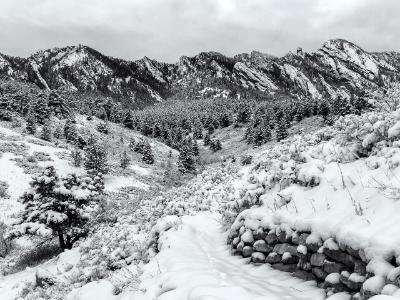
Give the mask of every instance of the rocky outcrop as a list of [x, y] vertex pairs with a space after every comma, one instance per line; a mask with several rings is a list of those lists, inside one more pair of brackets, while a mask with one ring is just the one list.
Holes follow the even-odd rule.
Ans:
[[363, 249], [354, 249], [347, 245], [338, 243], [333, 236], [323, 242], [310, 232], [293, 230], [288, 226], [283, 224], [272, 229], [260, 229], [253, 231], [243, 226], [237, 231], [231, 232], [228, 242], [232, 248], [232, 253], [249, 259], [253, 264], [270, 264], [272, 268], [282, 271], [289, 272], [294, 276], [306, 280], [313, 280], [317, 282], [319, 287], [326, 289], [328, 295], [341, 292], [346, 292], [352, 295], [352, 299], [368, 299], [376, 295], [382, 294], [391, 295], [400, 289], [400, 266], [394, 263], [395, 259], [389, 259], [377, 258], [372, 261], [367, 260]]

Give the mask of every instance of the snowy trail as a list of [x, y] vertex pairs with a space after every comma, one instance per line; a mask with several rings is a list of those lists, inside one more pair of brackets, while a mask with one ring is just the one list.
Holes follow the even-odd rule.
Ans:
[[314, 286], [312, 282], [305, 282], [286, 273], [275, 270], [266, 265], [256, 266], [247, 264], [245, 259], [231, 256], [225, 242], [226, 237], [218, 221], [218, 215], [206, 213], [193, 216], [183, 217], [182, 224], [178, 230], [171, 230], [163, 234], [160, 239], [162, 250], [145, 268], [141, 289], [145, 291], [140, 297], [137, 293], [133, 299], [186, 300], [229, 300], [239, 300], [255, 299], [260, 300], [291, 299], [325, 299], [324, 292]]

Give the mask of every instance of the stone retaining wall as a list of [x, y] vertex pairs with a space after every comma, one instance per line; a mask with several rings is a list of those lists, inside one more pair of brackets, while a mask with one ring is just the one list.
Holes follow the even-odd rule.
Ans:
[[375, 274], [367, 271], [368, 261], [365, 256], [363, 250], [353, 249], [345, 245], [340, 244], [333, 238], [323, 241], [309, 233], [289, 230], [285, 231], [280, 227], [270, 230], [262, 230], [252, 231], [242, 226], [238, 231], [230, 234], [228, 243], [232, 246], [232, 254], [251, 259], [251, 262], [256, 264], [269, 263], [274, 269], [292, 273], [292, 275], [306, 280], [316, 280], [318, 286], [327, 290], [327, 295], [344, 291], [350, 293], [353, 299], [367, 299], [378, 294], [392, 294], [398, 290], [400, 285], [400, 269], [392, 259], [389, 273], [385, 276]]

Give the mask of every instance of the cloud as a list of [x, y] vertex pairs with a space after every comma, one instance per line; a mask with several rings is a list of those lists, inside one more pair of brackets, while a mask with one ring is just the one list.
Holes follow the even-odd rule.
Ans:
[[397, 34], [400, 23], [397, 13], [400, 8], [400, 2], [396, 0], [337, 0], [333, 1], [321, 0], [224, 0], [1, 0], [0, 13], [0, 52], [12, 55], [26, 56], [40, 49], [75, 44], [85, 44], [91, 46], [108, 55], [130, 59], [138, 59], [145, 55], [163, 61], [175, 61], [182, 55], [194, 55], [201, 51], [216, 50], [228, 55], [257, 50], [277, 55], [282, 55], [300, 45], [307, 50], [315, 50], [325, 41], [331, 38], [345, 38], [359, 44], [368, 50], [400, 50]]

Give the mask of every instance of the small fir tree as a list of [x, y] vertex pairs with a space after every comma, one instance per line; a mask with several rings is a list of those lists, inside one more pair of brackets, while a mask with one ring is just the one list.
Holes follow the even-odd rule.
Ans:
[[129, 165], [130, 164], [130, 160], [126, 150], [125, 149], [121, 156], [120, 165], [122, 169], [126, 169]]
[[276, 138], [278, 142], [284, 139], [288, 136], [287, 127], [287, 126], [286, 122], [284, 118], [281, 118], [278, 122], [276, 126]]
[[99, 197], [104, 187], [102, 176], [79, 178], [74, 174], [60, 180], [56, 173], [54, 167], [51, 166], [46, 168], [42, 174], [33, 177], [31, 184], [31, 188], [21, 197], [21, 201], [24, 206], [17, 223], [12, 228], [8, 234], [9, 238], [19, 237], [23, 235], [34, 235], [48, 238], [52, 236], [58, 238], [61, 250], [71, 249], [74, 243], [79, 239], [87, 235], [89, 229], [87, 225], [90, 219], [90, 213], [98, 203]]
[[209, 145], [211, 141], [211, 138], [210, 134], [207, 133], [204, 137], [203, 142], [204, 146], [208, 146]]
[[89, 174], [95, 174], [100, 173], [105, 174], [108, 172], [107, 159], [107, 152], [105, 147], [102, 143], [96, 142], [94, 137], [91, 136], [86, 147], [84, 148], [85, 156], [84, 166]]
[[147, 164], [153, 164], [154, 162], [154, 155], [151, 147], [148, 141], [145, 141], [144, 146], [143, 144], [142, 155], [142, 160]]
[[194, 156], [198, 156], [199, 154], [199, 147], [196, 140], [193, 140], [191, 144], [192, 152]]
[[195, 162], [193, 158], [191, 149], [187, 145], [183, 145], [180, 151], [178, 158], [178, 169], [181, 173], [185, 173], [194, 171], [195, 169]]
[[31, 111], [30, 111], [27, 116], [26, 123], [26, 130], [29, 134], [33, 134], [32, 135], [36, 133], [36, 119], [34, 113]]
[[75, 143], [77, 139], [77, 131], [75, 123], [76, 122], [72, 119], [70, 118], [66, 120], [64, 127], [64, 136], [68, 142]]
[[62, 138], [63, 134], [63, 130], [62, 127], [57, 125], [54, 130], [53, 135], [54, 138], [58, 139]]
[[45, 96], [46, 95], [41, 95], [36, 101], [33, 108], [34, 110], [36, 120], [38, 124], [44, 124], [50, 117], [50, 109], [48, 105], [48, 102]]
[[215, 139], [211, 141], [210, 145], [210, 149], [214, 152], [216, 152], [222, 149], [222, 145], [220, 140], [219, 139]]
[[71, 156], [73, 161], [73, 165], [76, 167], [80, 167], [82, 163], [83, 157], [81, 151], [79, 149], [75, 149], [71, 151]]
[[128, 128], [131, 129], [135, 128], [134, 127], [132, 113], [131, 111], [128, 111], [125, 116], [123, 120], [123, 125]]
[[52, 127], [50, 122], [48, 121], [46, 122], [45, 122], [42, 128], [41, 137], [43, 140], [50, 141], [52, 140]]

